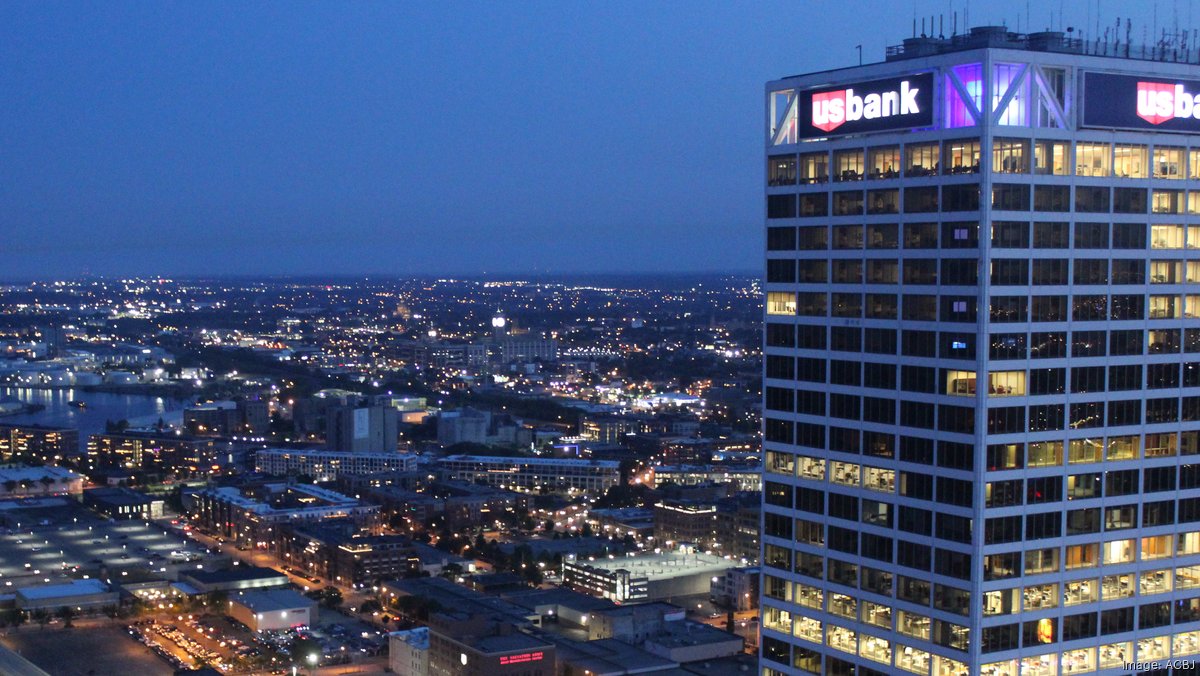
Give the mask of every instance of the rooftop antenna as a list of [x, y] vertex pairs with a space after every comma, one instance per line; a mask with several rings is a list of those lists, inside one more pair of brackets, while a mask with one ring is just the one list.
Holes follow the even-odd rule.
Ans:
[[1132, 23], [1131, 18], [1127, 17], [1126, 22], [1126, 31], [1125, 50], [1125, 54], [1126, 58], [1130, 58], [1131, 30]]

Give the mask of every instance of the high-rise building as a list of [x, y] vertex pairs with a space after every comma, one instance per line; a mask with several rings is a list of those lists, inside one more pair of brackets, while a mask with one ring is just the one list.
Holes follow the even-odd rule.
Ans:
[[362, 452], [395, 452], [398, 447], [398, 410], [389, 406], [343, 406], [329, 409], [326, 414], [326, 448], [335, 451]]
[[1200, 83], [1194, 50], [1161, 60], [1126, 57], [1156, 53], [1072, 40], [1060, 33], [1018, 35], [990, 26], [947, 39], [914, 38], [888, 50], [885, 62], [779, 79], [766, 87], [766, 261], [762, 626], [763, 674], [1051, 675], [1130, 672], [1132, 663], [1194, 658], [1200, 653], [1200, 327]]

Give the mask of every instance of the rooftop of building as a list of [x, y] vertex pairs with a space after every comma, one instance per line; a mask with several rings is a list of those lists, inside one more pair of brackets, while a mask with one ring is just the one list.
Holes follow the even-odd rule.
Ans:
[[245, 491], [237, 487], [229, 486], [208, 489], [202, 492], [215, 496], [224, 501], [242, 508], [262, 514], [298, 509], [329, 507], [347, 508], [361, 505], [360, 501], [337, 492], [309, 484], [291, 484], [276, 483], [257, 486]]
[[320, 448], [306, 448], [302, 449], [288, 448], [265, 448], [256, 450], [257, 457], [276, 456], [319, 457], [333, 460], [355, 458], [373, 458], [388, 459], [392, 458], [413, 459], [417, 458], [416, 454], [400, 451], [393, 452], [377, 451], [349, 451], [331, 450]]
[[1179, 35], [1165, 37], [1156, 45], [1133, 45], [1130, 37], [1131, 23], [1125, 25], [1125, 34], [1122, 39], [1119, 23], [1112, 42], [1107, 39], [1109, 26], [1105, 26], [1105, 37], [1095, 36], [1085, 38], [1071, 27], [1065, 31], [1045, 31], [1022, 33], [1011, 31], [1005, 26], [976, 26], [961, 34], [933, 36], [932, 20], [929, 33], [916, 35], [914, 24], [914, 36], [906, 39], [899, 45], [888, 46], [885, 53], [886, 60], [891, 61], [986, 48], [994, 48], [1107, 57], [1134, 60], [1200, 63], [1200, 52], [1193, 48], [1185, 48], [1186, 42], [1181, 42]]
[[590, 641], [577, 641], [560, 639], [555, 641], [557, 652], [556, 656], [560, 663], [568, 663], [577, 671], [599, 674], [626, 673], [645, 673], [652, 672], [657, 675], [670, 672], [663, 671], [678, 666], [675, 662], [652, 654], [624, 642], [612, 639], [601, 639]]
[[503, 593], [501, 597], [530, 610], [536, 610], [540, 607], [552, 605], [570, 609], [579, 612], [595, 612], [617, 607], [612, 601], [563, 588], [552, 588], [548, 589], [532, 589]]
[[411, 629], [388, 633], [391, 638], [402, 641], [417, 650], [429, 650], [429, 627], [418, 627]]
[[155, 499], [143, 493], [124, 487], [102, 487], [89, 489], [84, 492], [85, 499], [110, 505], [123, 506], [136, 506], [145, 504]]
[[44, 477], [49, 477], [59, 481], [71, 481], [82, 478], [77, 474], [64, 468], [56, 466], [0, 466], [0, 483], [7, 481], [20, 481], [24, 480], [37, 481]]
[[647, 642], [669, 649], [732, 642], [744, 642], [742, 637], [702, 623], [687, 621], [680, 622], [665, 622], [655, 635], [648, 638]]
[[626, 556], [616, 556], [574, 561], [575, 565], [584, 566], [607, 571], [625, 570], [636, 576], [643, 576], [660, 579], [711, 572], [718, 572], [736, 566], [735, 562], [715, 556], [696, 552], [685, 552], [678, 550], [667, 551]]
[[456, 637], [482, 653], [488, 654], [503, 653], [521, 650], [528, 650], [549, 648], [553, 645], [539, 638], [520, 632], [511, 632], [513, 633], [476, 637]]
[[256, 613], [290, 610], [315, 606], [316, 602], [291, 589], [249, 591], [230, 596], [229, 600], [243, 606]]
[[287, 576], [276, 569], [246, 565], [242, 564], [223, 570], [198, 570], [186, 572], [186, 576], [200, 583], [207, 584], [248, 581], [254, 580], [278, 578], [286, 584]]
[[106, 593], [110, 591], [107, 585], [97, 579], [76, 580], [69, 583], [23, 588], [16, 592], [28, 600], [42, 600], [63, 597], [71, 597]]
[[442, 462], [473, 462], [483, 464], [506, 464], [540, 466], [566, 466], [595, 467], [615, 470], [619, 468], [619, 463], [615, 461], [567, 458], [517, 457], [505, 456], [452, 455], [442, 458]]

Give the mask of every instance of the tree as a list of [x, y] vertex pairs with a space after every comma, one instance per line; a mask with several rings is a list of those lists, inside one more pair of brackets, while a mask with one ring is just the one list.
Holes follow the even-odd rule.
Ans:
[[73, 624], [72, 620], [76, 617], [76, 610], [68, 606], [64, 606], [59, 608], [56, 613], [57, 617], [64, 621], [64, 628], [72, 628]]
[[311, 639], [295, 639], [290, 646], [290, 653], [293, 663], [297, 665], [311, 668], [316, 666], [319, 662], [322, 656], [322, 647], [320, 643]]
[[13, 627], [14, 631], [27, 621], [26, 613], [19, 609], [13, 608], [3, 612], [3, 617], [6, 625]]
[[325, 588], [325, 592], [321, 602], [324, 607], [330, 609], [337, 609], [343, 602], [344, 598], [340, 590], [335, 587], [330, 586]]
[[12, 493], [16, 488], [19, 485], [17, 481], [11, 479], [3, 482], [3, 485], [8, 493]]
[[47, 490], [53, 485], [58, 482], [57, 480], [47, 475], [40, 478], [39, 481], [45, 486]]
[[44, 629], [44, 628], [52, 619], [51, 613], [44, 609], [40, 608], [32, 611], [32, 619], [39, 624], [40, 628]]

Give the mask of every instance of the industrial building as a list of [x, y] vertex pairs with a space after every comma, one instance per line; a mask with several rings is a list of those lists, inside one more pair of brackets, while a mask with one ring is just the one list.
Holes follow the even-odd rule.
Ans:
[[228, 614], [255, 632], [279, 630], [313, 625], [317, 615], [317, 605], [315, 601], [291, 589], [277, 589], [239, 592], [230, 596], [228, 600]]

